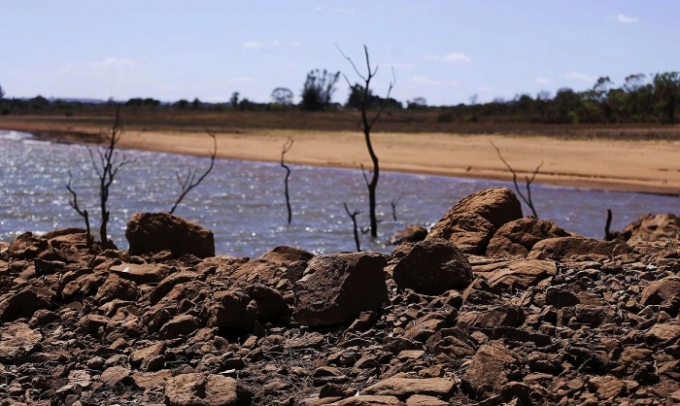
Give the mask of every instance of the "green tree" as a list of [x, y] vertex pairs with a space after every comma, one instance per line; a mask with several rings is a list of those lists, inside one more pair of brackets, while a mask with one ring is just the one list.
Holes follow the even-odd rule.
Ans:
[[293, 104], [294, 94], [290, 89], [281, 87], [276, 87], [272, 92], [271, 97], [273, 102], [280, 104], [284, 106], [288, 106]]
[[330, 105], [333, 93], [336, 91], [335, 86], [340, 76], [340, 72], [332, 73], [325, 70], [321, 71], [317, 69], [308, 73], [302, 90], [301, 97], [302, 98], [300, 106], [302, 110], [309, 111], [317, 111], [322, 110]]
[[658, 110], [664, 121], [670, 124], [674, 124], [677, 107], [677, 105], [680, 100], [680, 72], [667, 72], [660, 74], [656, 74], [653, 79], [655, 96], [656, 96]]
[[5, 94], [2, 88], [2, 86], [0, 86], [0, 100], [2, 100]]
[[238, 110], [239, 106], [239, 92], [233, 92], [230, 98], [230, 104], [233, 110]]

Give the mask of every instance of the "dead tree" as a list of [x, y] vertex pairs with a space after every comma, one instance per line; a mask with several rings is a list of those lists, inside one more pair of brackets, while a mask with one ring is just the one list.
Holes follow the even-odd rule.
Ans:
[[291, 224], [292, 220], [292, 212], [290, 202], [289, 191], [289, 187], [288, 182], [291, 171], [288, 165], [285, 164], [284, 159], [285, 154], [291, 149], [294, 142], [292, 138], [288, 138], [288, 139], [284, 144], [282, 148], [280, 165], [286, 170], [286, 174], [284, 179], [286, 204], [287, 208], [288, 217], [288, 224]]
[[210, 164], [206, 171], [204, 172], [197, 178], [197, 173], [195, 169], [188, 172], [183, 179], [178, 172], [176, 173], [176, 177], [181, 189], [180, 194], [168, 213], [173, 214], [177, 207], [188, 193], [202, 182], [213, 169], [217, 151], [217, 143], [215, 134], [206, 127], [206, 131], [213, 140], [213, 150], [210, 154]]
[[345, 202], [343, 202], [343, 206], [344, 206], [346, 212], [351, 219], [353, 223], [353, 233], [357, 252], [360, 252], [361, 250], [360, 242], [359, 237], [359, 232], [357, 224], [356, 217], [357, 215], [362, 213], [361, 211], [355, 210], [354, 212], [350, 212]]
[[398, 198], [394, 199], [390, 202], [392, 209], [392, 215], [393, 219], [395, 222], [397, 221], [396, 208], [397, 205], [402, 198], [403, 197], [403, 193], [401, 194], [400, 194]]
[[[101, 217], [100, 232], [100, 237], [103, 250], [110, 246], [107, 235], [107, 225], [110, 218], [110, 213], [107, 207], [110, 189], [120, 168], [133, 162], [126, 160], [124, 155], [119, 163], [117, 160], [116, 146], [120, 139], [122, 132], [122, 128], [120, 118], [120, 105], [116, 109], [116, 114], [114, 122], [112, 126], [110, 135], [106, 137], [106, 147], [102, 149], [101, 147], [97, 147], [98, 163], [91, 149], [88, 149], [93, 166], [99, 180], [99, 190]], [[102, 135], [100, 132], [100, 141]]]
[[527, 176], [525, 177], [526, 181], [526, 190], [527, 192], [526, 197], [522, 192], [517, 181], [517, 174], [516, 172], [503, 157], [499, 148], [492, 142], [490, 142], [495, 149], [499, 157], [504, 164], [513, 175], [513, 183], [515, 187], [517, 193], [520, 197], [531, 210], [534, 217], [538, 218], [532, 198], [531, 193], [531, 186], [536, 176], [543, 164], [543, 161], [537, 166], [530, 178]]
[[69, 205], [84, 219], [86, 227], [86, 243], [88, 248], [92, 248], [93, 238], [91, 232], [89, 219], [89, 215], [87, 210], [81, 210], [78, 204], [77, 193], [72, 189], [71, 185], [72, 179], [72, 175], [70, 171], [68, 172], [69, 176], [68, 182], [66, 185], [66, 189], [71, 193], [72, 197], [69, 201]]
[[[338, 46], [338, 49], [342, 55], [351, 65], [356, 73], [364, 82], [363, 90], [360, 101], [361, 121], [359, 125], [364, 134], [366, 145], [373, 164], [373, 168], [371, 180], [369, 181], [364, 171], [364, 176], [369, 193], [369, 206], [370, 226], [371, 236], [377, 239], [377, 231], [378, 223], [375, 212], [376, 208], [376, 193], [379, 177], [379, 161], [374, 151], [371, 141], [371, 131], [374, 125], [381, 115], [390, 98], [390, 95], [395, 83], [393, 70], [393, 81], [390, 82], [386, 96], [380, 105], [374, 117], [369, 120], [367, 112], [370, 106], [371, 99], [370, 95], [370, 82], [374, 78], [378, 71], [378, 66], [373, 69], [371, 68], [367, 46], [364, 46], [364, 50], [367, 69], [367, 75], [361, 74], [352, 60], [344, 54]], [[347, 76], [343, 74], [350, 88], [353, 88]]]

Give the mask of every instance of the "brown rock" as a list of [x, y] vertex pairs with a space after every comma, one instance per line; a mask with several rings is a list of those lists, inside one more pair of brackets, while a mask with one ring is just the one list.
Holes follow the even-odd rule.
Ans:
[[49, 303], [38, 295], [32, 288], [27, 288], [16, 293], [11, 292], [4, 296], [0, 297], [0, 320], [5, 322], [12, 321], [22, 317], [27, 318], [31, 318], [36, 310], [41, 309], [49, 308]]
[[452, 392], [455, 386], [455, 381], [439, 378], [434, 378], [416, 379], [395, 377], [384, 380], [368, 387], [363, 390], [361, 394], [372, 395], [388, 395], [400, 397], [405, 397], [417, 394], [437, 396], [445, 396]]
[[172, 290], [176, 285], [183, 284], [198, 279], [199, 275], [197, 273], [190, 271], [182, 271], [178, 273], [173, 274], [162, 280], [150, 294], [149, 299], [152, 304], [156, 304], [172, 291]]
[[225, 334], [238, 334], [251, 332], [255, 321], [256, 309], [253, 302], [251, 305], [251, 298], [246, 293], [239, 291], [232, 290], [218, 292], [214, 294], [214, 302], [210, 303], [203, 307], [202, 313], [202, 318], [207, 320], [207, 327], [217, 327]]
[[599, 240], [580, 237], [561, 237], [548, 239], [536, 243], [527, 257], [530, 259], [551, 259], [555, 260], [575, 258], [579, 260], [601, 260], [628, 253], [632, 250], [627, 244], [619, 240], [609, 241]]
[[110, 272], [122, 278], [138, 284], [159, 283], [173, 272], [173, 268], [163, 264], [152, 263], [150, 264], [138, 264], [124, 263], [122, 264], [113, 266], [110, 268]]
[[421, 395], [417, 394], [412, 396], [408, 398], [406, 402], [406, 406], [446, 406], [451, 404], [441, 400], [435, 397], [425, 395]]
[[621, 232], [621, 236], [624, 240], [628, 240], [631, 246], [643, 241], [659, 241], [676, 239], [680, 234], [680, 217], [670, 213], [666, 214], [648, 214], [642, 215], [639, 219], [625, 227]]
[[588, 386], [591, 391], [596, 392], [598, 399], [605, 400], [617, 397], [622, 394], [623, 394], [626, 388], [626, 384], [622, 381], [611, 376], [594, 376], [588, 382]]
[[[39, 344], [43, 338], [42, 334], [39, 331], [31, 329], [26, 323], [13, 323], [3, 328], [2, 334], [0, 334], [0, 363], [12, 363], [17, 362], [26, 356], [37, 350]], [[0, 367], [0, 373], [4, 371]]]
[[478, 350], [464, 374], [462, 380], [462, 388], [470, 395], [478, 399], [485, 399], [495, 394], [499, 394], [504, 385], [509, 381], [508, 376], [509, 366], [518, 363], [514, 354], [497, 342], [490, 345], [482, 345]]
[[9, 257], [15, 259], [32, 259], [38, 256], [42, 252], [49, 248], [47, 240], [41, 237], [37, 236], [30, 232], [26, 232], [15, 238], [9, 245], [8, 250]]
[[428, 233], [427, 229], [421, 226], [415, 225], [409, 225], [403, 229], [396, 232], [387, 242], [388, 245], [397, 245], [401, 244], [405, 242], [419, 242], [424, 240]]
[[311, 253], [296, 247], [284, 246], [279, 246], [266, 252], [259, 257], [257, 259], [273, 263], [279, 265], [285, 265], [300, 261], [308, 262], [315, 256]]
[[330, 406], [404, 406], [404, 403], [400, 401], [396, 397], [390, 396], [382, 396], [364, 395], [360, 395], [341, 400], [337, 402], [327, 404]]
[[506, 223], [522, 217], [521, 205], [514, 193], [510, 189], [503, 187], [494, 187], [475, 192], [458, 202], [430, 231], [426, 238], [441, 238], [451, 241], [463, 252], [471, 254], [483, 254], [489, 241], [496, 230]]
[[168, 379], [165, 385], [165, 401], [168, 406], [229, 406], [238, 404], [237, 387], [235, 379], [218, 375], [210, 375], [206, 376], [198, 373], [192, 373], [190, 374], [182, 374]]
[[84, 316], [79, 320], [78, 324], [81, 332], [85, 334], [96, 335], [101, 327], [106, 328], [110, 322], [110, 319], [104, 316], [99, 315], [95, 314], [89, 314]]
[[546, 278], [557, 275], [557, 269], [554, 261], [532, 260], [518, 260], [516, 261], [506, 261], [479, 266], [473, 268], [474, 273], [485, 278], [490, 289], [496, 293], [507, 292], [511, 289], [521, 289], [525, 290]]
[[180, 315], [173, 318], [162, 326], [159, 332], [159, 337], [164, 340], [169, 340], [189, 334], [200, 328], [200, 320], [195, 316], [184, 314], [185, 315]]
[[401, 289], [410, 288], [417, 292], [432, 295], [438, 295], [450, 289], [465, 289], [473, 280], [472, 268], [466, 258], [453, 244], [441, 239], [430, 238], [414, 245], [411, 250], [393, 269], [393, 279]]
[[532, 217], [526, 217], [520, 219], [514, 220], [507, 223], [502, 226], [495, 232], [488, 245], [486, 251], [486, 256], [493, 257], [518, 257], [522, 258], [526, 257], [536, 243], [545, 239], [571, 236], [571, 234], [562, 229], [552, 222]]
[[129, 361], [132, 366], [136, 368], [140, 368], [142, 370], [148, 370], [154, 368], [149, 368], [149, 365], [152, 360], [160, 356], [165, 352], [166, 346], [165, 342], [161, 341], [151, 345], [135, 351], [130, 355]]
[[199, 258], [211, 257], [215, 255], [214, 237], [212, 232], [194, 223], [180, 217], [164, 213], [136, 213], [127, 224], [126, 235], [130, 247], [129, 251], [130, 255], [152, 254], [160, 251], [169, 250], [176, 259], [186, 254], [192, 254]]
[[149, 390], [158, 391], [163, 390], [165, 385], [166, 381], [172, 378], [172, 373], [169, 369], [166, 369], [155, 372], [136, 372], [132, 374], [132, 380], [136, 386], [145, 390]]
[[643, 291], [640, 298], [640, 303], [644, 306], [653, 305], [670, 304], [672, 300], [680, 301], [680, 278], [676, 277], [667, 277], [650, 283]]
[[388, 300], [384, 269], [387, 263], [385, 257], [376, 253], [342, 253], [317, 256], [311, 260], [301, 279], [295, 284], [296, 318], [302, 325], [315, 326], [333, 325], [353, 320], [362, 311], [380, 309], [383, 303]]
[[680, 338], [680, 324], [673, 322], [666, 323], [656, 324], [649, 329], [645, 334], [645, 340], [651, 343], [657, 343], [663, 345], [671, 343]]
[[97, 294], [94, 299], [100, 303], [106, 303], [116, 299], [128, 301], [135, 301], [139, 294], [137, 287], [134, 282], [120, 278], [114, 274], [111, 274], [99, 288]]
[[106, 369], [100, 376], [100, 380], [104, 385], [109, 386], [113, 386], [127, 381], [131, 373], [130, 370], [122, 366], [114, 366]]

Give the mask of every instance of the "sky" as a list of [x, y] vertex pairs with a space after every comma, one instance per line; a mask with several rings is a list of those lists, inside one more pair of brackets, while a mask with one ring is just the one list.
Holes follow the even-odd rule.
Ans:
[[[468, 104], [474, 94], [479, 102], [547, 91], [553, 93], [564, 86], [579, 90], [590, 89], [599, 76], [608, 76], [619, 86], [629, 74], [680, 71], [680, 54], [677, 41], [680, 36], [680, 0], [581, 0], [559, 1], [533, 0], [373, 0], [369, 1], [295, 0], [203, 0], [199, 1], [145, 0], [0, 0], [0, 26], [4, 35], [0, 45], [0, 84], [8, 97], [52, 97], [126, 100], [135, 97], [150, 97], [166, 101], [197, 98], [209, 102], [227, 102], [234, 91], [255, 102], [270, 102], [272, 90], [280, 86], [293, 90], [297, 101], [308, 71], [315, 69], [343, 72], [352, 83], [360, 80], [338, 47], [365, 72], [363, 45], [368, 46], [371, 62], [379, 67], [372, 89], [383, 97], [391, 80], [397, 79], [391, 96], [402, 102], [423, 96], [429, 105]], [[346, 81], [340, 80], [333, 100], [344, 104], [348, 94]]]

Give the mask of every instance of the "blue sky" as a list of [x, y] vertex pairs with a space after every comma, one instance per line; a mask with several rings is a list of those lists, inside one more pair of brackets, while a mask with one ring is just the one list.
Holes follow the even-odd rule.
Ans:
[[[353, 81], [357, 79], [347, 62], [337, 50], [336, 44], [359, 64], [363, 61], [363, 44], [368, 45], [372, 60], [381, 67], [374, 83], [376, 92], [385, 92], [394, 67], [397, 82], [392, 96], [403, 101], [423, 96], [430, 105], [467, 103], [473, 94], [483, 101], [546, 90], [552, 93], [560, 87], [588, 89], [599, 76], [608, 76], [619, 86], [628, 74], [680, 70], [680, 54], [677, 41], [680, 36], [680, 2], [676, 0], [639, 1], [587, 0], [556, 1], [536, 0], [361, 1], [277, 0], [224, 1], [79, 0], [0, 0], [0, 20], [4, 35], [0, 45], [0, 83], [8, 97], [70, 97], [127, 99], [133, 97], [152, 97], [166, 101], [196, 98], [211, 102], [227, 101], [234, 90], [254, 101], [267, 102], [274, 87], [288, 87], [298, 96], [308, 71], [316, 68], [343, 71]], [[342, 80], [333, 100], [346, 101], [347, 84]]]

